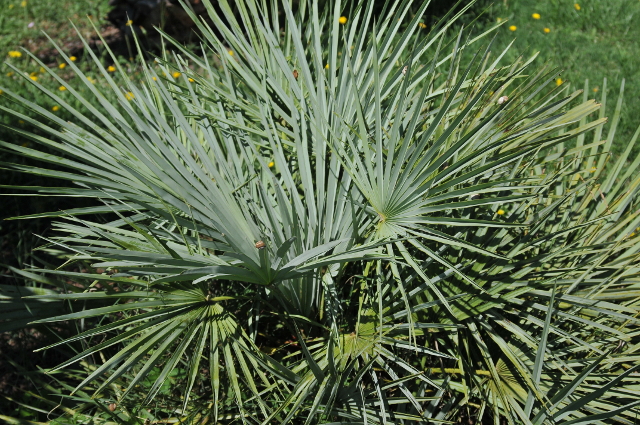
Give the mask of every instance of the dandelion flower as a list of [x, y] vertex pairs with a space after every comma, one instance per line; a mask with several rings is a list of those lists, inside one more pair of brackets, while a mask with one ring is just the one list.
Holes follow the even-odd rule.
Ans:
[[188, 78], [189, 83], [190, 82], [194, 82], [194, 79], [190, 78]]
[[8, 54], [9, 57], [14, 58], [18, 58], [22, 56], [22, 53], [19, 51], [9, 51]]
[[495, 213], [498, 215], [504, 215], [505, 213], [506, 212], [502, 209], [500, 209]]
[[58, 66], [59, 69], [64, 69], [66, 67], [66, 63], [60, 63]]
[[327, 63], [325, 66], [325, 69], [329, 69], [330, 67], [331, 66]]
[[597, 93], [599, 91], [599, 87], [595, 87], [591, 90], [595, 93]]
[[423, 29], [427, 28], [427, 25], [425, 23], [421, 22], [418, 24], [419, 28]]
[[128, 100], [132, 100], [135, 97], [133, 93], [131, 92], [126, 92], [125, 94], [125, 98]]
[[74, 62], [78, 59], [74, 56], [71, 56], [69, 59], [70, 61]]
[[30, 75], [30, 79], [34, 81], [37, 81], [38, 77], [35, 75]]
[[65, 91], [68, 89], [64, 86], [60, 86], [59, 89], [59, 91]]
[[23, 0], [20, 5], [22, 6], [20, 7], [26, 7], [27, 5], [27, 1], [25, 0]]
[[532, 16], [533, 19], [538, 20], [542, 17], [541, 16], [539, 13], [533, 13]]
[[107, 71], [112, 73], [116, 71], [116, 68], [112, 65], [111, 65], [107, 67]]
[[97, 83], [96, 82], [96, 80], [89, 76], [87, 76], [87, 80], [93, 84]]
[[157, 81], [157, 79], [154, 75], [152, 78], [153, 81]]
[[342, 15], [339, 19], [339, 23], [343, 25], [347, 23], [347, 17], [343, 16]]
[[576, 4], [575, 2], [574, 7], [577, 11], [581, 10], [581, 6], [577, 3]]
[[234, 55], [234, 52], [231, 50], [229, 50], [228, 53], [231, 57], [232, 56]]
[[40, 67], [39, 70], [40, 73], [45, 73], [46, 71], [44, 67]]
[[133, 21], [132, 20], [128, 20], [125, 25], [127, 26], [131, 26], [133, 23]]
[[173, 78], [177, 78], [180, 77], [181, 73], [176, 71], [177, 72], [175, 72], [172, 74]]
[[515, 25], [511, 25], [509, 28], [510, 32], [511, 30], [512, 32], [517, 30], [517, 27]]
[[633, 237], [637, 234], [634, 232], [630, 234], [629, 237]]
[[51, 108], [51, 109], [53, 112], [57, 112], [60, 108], [60, 106], [56, 105]]
[[268, 167], [270, 168], [274, 167], [275, 163], [272, 161], [268, 163]]
[[543, 30], [544, 33], [546, 34], [550, 33], [551, 30], [549, 29], [551, 28], [545, 27]]
[[597, 167], [593, 167], [590, 169], [590, 173], [595, 173], [593, 172], [597, 171]]
[[563, 84], [563, 80], [561, 78], [557, 78], [556, 81], [556, 85], [559, 86], [562, 84]]

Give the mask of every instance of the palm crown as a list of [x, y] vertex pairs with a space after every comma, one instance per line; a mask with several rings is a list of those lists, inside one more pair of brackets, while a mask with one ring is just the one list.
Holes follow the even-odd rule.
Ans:
[[[624, 168], [631, 148], [614, 163], [607, 163], [621, 105], [617, 105], [608, 135], [603, 141], [604, 107], [565, 86], [548, 88], [558, 74], [555, 70], [530, 71], [532, 59], [504, 66], [489, 46], [469, 54], [481, 38], [446, 42], [445, 35], [457, 16], [449, 16], [427, 34], [418, 24], [428, 1], [410, 18], [408, 1], [388, 3], [379, 19], [374, 19], [372, 1], [353, 8], [345, 25], [339, 2], [322, 12], [315, 1], [302, 2], [294, 12], [287, 3], [241, 2], [235, 11], [223, 0], [218, 11], [204, 0], [218, 33], [199, 20], [207, 54], [203, 58], [177, 44], [181, 54], [157, 60], [159, 68], [144, 65], [145, 82], [116, 81], [101, 68], [120, 104], [116, 108], [92, 84], [93, 99], [78, 98], [90, 113], [82, 114], [52, 92], [48, 94], [77, 117], [77, 123], [66, 122], [26, 99], [18, 99], [47, 118], [36, 125], [51, 136], [29, 136], [58, 155], [3, 142], [3, 148], [64, 167], [68, 170], [13, 166], [23, 171], [76, 182], [77, 189], [37, 188], [41, 192], [96, 197], [105, 206], [65, 211], [53, 244], [64, 247], [73, 261], [88, 261], [106, 273], [74, 274], [64, 270], [45, 271], [82, 281], [86, 287], [31, 297], [28, 302], [67, 300], [73, 311], [51, 317], [44, 312], [37, 323], [108, 317], [106, 321], [56, 345], [86, 340], [90, 345], [58, 368], [107, 353], [77, 386], [76, 392], [92, 385], [98, 398], [117, 383], [120, 404], [153, 374], [143, 403], [152, 401], [175, 368], [184, 369], [183, 411], [215, 422], [233, 419], [247, 423], [393, 423], [454, 421], [463, 416], [505, 418], [511, 423], [593, 423], [590, 419], [631, 423], [639, 393], [631, 378], [637, 369], [637, 239], [632, 234], [640, 219], [636, 211], [639, 160]], [[92, 212], [117, 213], [118, 219], [104, 224], [75, 217]], [[91, 291], [101, 281], [108, 290]]]

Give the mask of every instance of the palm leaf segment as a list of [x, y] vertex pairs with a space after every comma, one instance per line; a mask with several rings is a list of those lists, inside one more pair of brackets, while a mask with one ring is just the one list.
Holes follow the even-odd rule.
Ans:
[[[185, 408], [206, 358], [216, 421], [224, 398], [236, 401], [225, 413], [246, 422], [344, 422], [385, 423], [456, 420], [471, 404], [479, 417], [505, 418], [511, 423], [581, 423], [589, 414], [624, 422], [638, 394], [628, 383], [637, 356], [633, 347], [613, 357], [610, 350], [637, 333], [636, 261], [638, 248], [630, 234], [640, 219], [631, 210], [640, 180], [623, 168], [629, 149], [602, 185], [597, 179], [610, 149], [620, 108], [618, 104], [608, 139], [600, 142], [605, 118], [587, 119], [602, 106], [562, 89], [542, 91], [557, 75], [548, 69], [528, 75], [531, 60], [502, 68], [487, 47], [472, 58], [464, 54], [477, 40], [444, 42], [446, 31], [458, 15], [445, 19], [425, 37], [418, 25], [427, 3], [409, 20], [409, 1], [387, 3], [381, 19], [374, 22], [372, 1], [350, 11], [349, 25], [339, 25], [340, 3], [321, 13], [316, 2], [301, 2], [299, 10], [247, 1], [235, 11], [223, 0], [217, 10], [206, 0], [211, 21], [222, 35], [199, 23], [212, 62], [176, 45], [183, 55], [157, 61], [161, 70], [142, 64], [146, 79], [141, 86], [129, 82], [125, 90], [101, 67], [120, 104], [117, 109], [89, 83], [96, 99], [79, 99], [93, 115], [87, 117], [40, 87], [90, 128], [84, 131], [25, 99], [17, 98], [63, 129], [33, 122], [53, 138], [24, 134], [61, 154], [57, 156], [3, 142], [3, 147], [66, 167], [69, 172], [16, 165], [13, 169], [75, 181], [81, 188], [69, 192], [99, 198], [106, 207], [65, 212], [69, 217], [102, 211], [119, 214], [120, 219], [103, 225], [74, 218], [57, 226], [65, 235], [54, 241], [70, 249], [74, 257], [118, 273], [73, 276], [80, 280], [117, 281], [126, 290], [39, 296], [31, 299], [100, 300], [105, 306], [43, 319], [47, 322], [117, 314], [121, 317], [61, 343], [107, 334], [109, 338], [65, 362], [60, 368], [110, 348], [117, 351], [77, 387], [102, 379], [99, 391], [124, 377], [128, 384], [122, 398], [155, 368], [161, 368], [144, 401], [152, 400], [173, 368], [186, 363]], [[296, 350], [273, 357], [258, 348], [261, 323], [282, 323], [297, 339]], [[585, 144], [586, 133], [595, 130], [594, 142]], [[64, 193], [64, 189], [40, 188], [43, 193]]]

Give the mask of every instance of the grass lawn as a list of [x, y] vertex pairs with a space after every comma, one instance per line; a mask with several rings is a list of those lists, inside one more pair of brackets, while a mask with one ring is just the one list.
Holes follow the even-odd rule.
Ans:
[[[73, 73], [66, 69], [57, 68], [63, 61], [48, 39], [47, 34], [67, 52], [77, 50], [81, 45], [75, 26], [83, 37], [89, 37], [96, 33], [87, 15], [91, 17], [99, 28], [106, 22], [104, 18], [108, 10], [108, 0], [58, 0], [54, 1], [40, 0], [0, 0], [0, 55], [5, 63], [0, 65], [0, 86], [13, 91], [44, 107], [55, 108], [50, 99], [31, 87], [27, 80], [17, 72], [9, 67], [6, 62], [11, 63], [28, 74], [30, 78], [53, 90], [59, 89], [60, 84], [47, 74], [45, 68], [34, 62], [22, 49], [27, 50], [43, 61], [44, 65], [53, 69], [65, 80], [73, 79]], [[3, 113], [0, 117], [0, 123], [11, 126], [23, 126], [24, 123]], [[0, 139], [12, 138], [16, 136], [5, 129], [0, 128]], [[10, 101], [8, 96], [0, 96], [0, 105], [7, 105]]]
[[52, 48], [43, 32], [45, 32], [61, 44], [74, 43], [78, 40], [76, 32], [70, 22], [74, 23], [85, 37], [94, 34], [90, 23], [85, 17], [89, 15], [98, 22], [104, 22], [104, 18], [109, 8], [107, 0], [0, 0], [0, 51], [4, 56], [9, 51], [23, 47], [36, 54]]
[[625, 79], [624, 102], [614, 150], [621, 153], [640, 123], [640, 0], [584, 0], [577, 3], [573, 0], [499, 0], [487, 9], [491, 23], [507, 21], [500, 29], [495, 43], [502, 49], [515, 38], [514, 45], [507, 57], [507, 63], [520, 54], [529, 55], [536, 51], [540, 52], [538, 63], [547, 62], [552, 66], [564, 69], [561, 79], [564, 84], [570, 83], [576, 89], [584, 87], [585, 80], [589, 80], [589, 96], [601, 101], [603, 97], [604, 79], [607, 78], [607, 111], [613, 111], [623, 78]]

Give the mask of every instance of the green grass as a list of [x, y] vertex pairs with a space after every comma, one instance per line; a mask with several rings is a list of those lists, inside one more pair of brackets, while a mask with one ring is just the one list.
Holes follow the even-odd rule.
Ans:
[[[506, 22], [500, 30], [496, 39], [497, 47], [504, 47], [515, 38], [514, 47], [507, 55], [507, 61], [512, 60], [519, 54], [529, 55], [534, 52], [540, 52], [538, 63], [546, 62], [550, 65], [564, 69], [562, 76], [563, 83], [570, 83], [576, 89], [584, 88], [585, 80], [589, 80], [589, 97], [602, 102], [605, 77], [607, 81], [607, 103], [616, 102], [622, 80], [626, 78], [624, 92], [624, 103], [614, 153], [621, 153], [626, 146], [640, 122], [640, 34], [640, 2], [636, 0], [578, 0], [579, 11], [573, 0], [504, 0], [497, 1], [487, 9], [489, 23]], [[540, 14], [539, 19], [534, 19], [533, 13]], [[512, 25], [516, 27], [515, 32], [509, 29]], [[549, 29], [548, 33], [543, 32], [545, 28]]]
[[[35, 53], [51, 48], [42, 32], [46, 32], [59, 42], [77, 42], [77, 37], [70, 21], [77, 25], [84, 35], [92, 35], [92, 27], [85, 18], [88, 14], [99, 21], [103, 19], [108, 9], [108, 0], [58, 0], [54, 1], [42, 0], [0, 0], [0, 54], [5, 55], [8, 50], [16, 50], [21, 46]], [[34, 24], [29, 27], [30, 22]]]
[[[44, 62], [45, 66], [55, 70], [65, 81], [74, 78], [68, 67], [64, 69], [57, 68], [64, 61], [57, 53], [48, 39], [47, 34], [67, 52], [77, 51], [81, 44], [75, 26], [83, 37], [91, 37], [95, 32], [88, 16], [100, 26], [108, 9], [108, 0], [64, 0], [53, 2], [42, 0], [1, 0], [0, 5], [0, 56], [4, 59], [0, 69], [0, 86], [17, 93], [42, 106], [53, 108], [57, 105], [29, 84], [27, 80], [9, 67], [9, 63], [16, 66], [49, 89], [59, 91], [60, 84], [54, 82], [54, 79], [46, 74], [46, 70], [29, 58], [25, 50], [33, 54]], [[3, 113], [0, 123], [20, 128], [26, 125], [22, 120], [11, 119]], [[5, 139], [16, 137], [5, 129], [0, 129], [0, 137]], [[6, 105], [9, 101], [8, 96], [0, 96], [0, 104]]]

